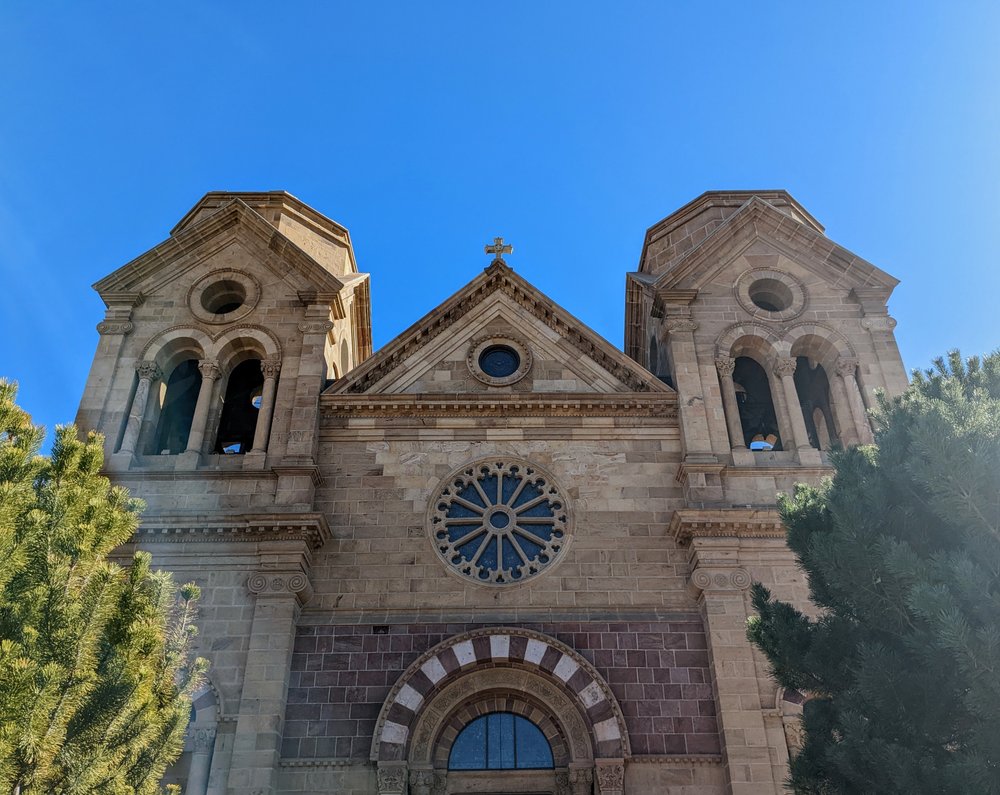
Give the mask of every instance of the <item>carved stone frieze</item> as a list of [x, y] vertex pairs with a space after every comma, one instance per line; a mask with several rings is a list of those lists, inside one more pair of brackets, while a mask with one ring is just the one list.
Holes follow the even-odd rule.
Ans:
[[147, 516], [135, 533], [146, 542], [232, 541], [236, 542], [293, 541], [303, 542], [311, 549], [319, 549], [330, 536], [330, 529], [323, 514], [303, 514], [296, 516], [280, 516], [270, 515], [250, 516], [226, 520], [218, 517], [178, 516]]
[[723, 568], [699, 567], [692, 572], [690, 579], [691, 585], [699, 591], [738, 591], [748, 589], [752, 582], [752, 578], [747, 570], [742, 568]]
[[724, 537], [739, 538], [785, 538], [786, 530], [776, 509], [726, 509], [722, 511], [714, 511], [695, 509], [674, 511], [669, 528], [669, 533], [679, 544], [689, 544], [692, 539], [709, 537], [716, 538]]

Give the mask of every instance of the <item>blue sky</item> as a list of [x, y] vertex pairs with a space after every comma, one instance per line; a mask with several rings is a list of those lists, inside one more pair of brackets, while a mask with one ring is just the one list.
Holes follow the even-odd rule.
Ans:
[[72, 420], [94, 352], [103, 306], [90, 284], [162, 240], [176, 221], [208, 190], [287, 190], [350, 229], [360, 267], [372, 273], [374, 341], [380, 347], [489, 264], [481, 246], [500, 233], [516, 246], [510, 262], [518, 272], [618, 346], [623, 340], [624, 273], [635, 268], [645, 228], [707, 189], [786, 188], [827, 227], [828, 236], [903, 280], [890, 303], [905, 364], [917, 368], [951, 347], [975, 354], [1000, 346], [996, 307], [1000, 279], [1000, 4], [992, 2], [696, 3], [473, 3], [60, 3], [7, 1], [0, 10], [0, 272], [4, 291], [0, 373], [21, 382], [20, 402], [47, 426]]

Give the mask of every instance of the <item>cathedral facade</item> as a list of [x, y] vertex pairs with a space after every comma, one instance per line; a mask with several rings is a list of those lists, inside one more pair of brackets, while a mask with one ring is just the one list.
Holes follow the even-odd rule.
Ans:
[[372, 353], [369, 275], [359, 271], [347, 230], [286, 193], [209, 193], [176, 225], [165, 241], [95, 284], [108, 309], [76, 422], [105, 435], [107, 474], [148, 504], [132, 547], [151, 551], [155, 564], [202, 586], [197, 652], [212, 663], [207, 683], [196, 699], [184, 754], [167, 776], [189, 795], [532, 793], [536, 795], [776, 795], [782, 791], [805, 694], [780, 691], [745, 636], [750, 583], [760, 580], [778, 596], [808, 608], [806, 581], [784, 541], [774, 495], [830, 475], [829, 450], [872, 439], [867, 413], [877, 390], [897, 395], [907, 384], [886, 304], [897, 280], [828, 239], [818, 221], [785, 191], [706, 192], [647, 231], [637, 272], [625, 274], [625, 351], [615, 348], [512, 270], [498, 239], [486, 270], [379, 351]]

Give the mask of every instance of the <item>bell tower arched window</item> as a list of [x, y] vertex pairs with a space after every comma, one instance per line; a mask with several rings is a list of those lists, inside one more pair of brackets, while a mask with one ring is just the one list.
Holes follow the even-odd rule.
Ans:
[[236, 366], [229, 375], [214, 452], [226, 454], [242, 454], [251, 451], [261, 406], [261, 399], [264, 382], [260, 359], [249, 359]]
[[810, 445], [817, 449], [828, 450], [832, 444], [838, 443], [831, 404], [829, 379], [823, 366], [819, 363], [812, 365], [808, 357], [798, 356], [794, 376], [795, 386], [801, 407]]
[[156, 429], [147, 452], [151, 454], [167, 453], [176, 454], [183, 452], [187, 445], [202, 379], [197, 360], [189, 359], [179, 363], [173, 370], [163, 385], [158, 419]]
[[766, 371], [758, 362], [749, 357], [736, 357], [732, 378], [735, 387], [741, 425], [745, 444], [751, 451], [782, 450], [781, 438], [769, 381]]

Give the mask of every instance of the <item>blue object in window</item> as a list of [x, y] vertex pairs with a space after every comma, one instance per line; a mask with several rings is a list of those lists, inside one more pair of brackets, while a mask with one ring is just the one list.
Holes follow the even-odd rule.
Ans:
[[526, 718], [510, 713], [493, 713], [474, 719], [460, 732], [453, 743], [449, 759], [449, 770], [500, 770], [523, 769], [550, 769], [554, 767], [553, 757], [549, 743], [539, 728]]

